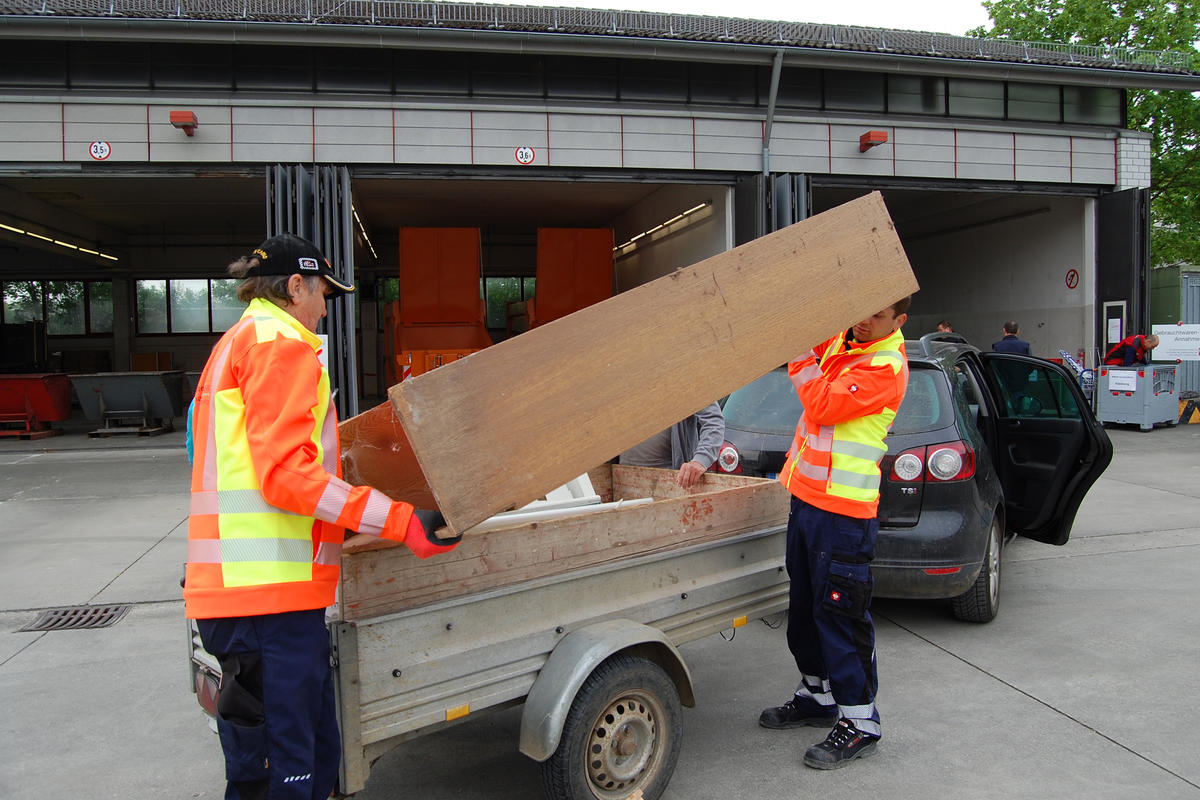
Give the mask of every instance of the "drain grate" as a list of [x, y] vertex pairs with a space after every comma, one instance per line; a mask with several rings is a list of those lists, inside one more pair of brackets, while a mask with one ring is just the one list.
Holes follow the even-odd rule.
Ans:
[[107, 606], [80, 606], [52, 609], [43, 612], [34, 622], [19, 629], [18, 632], [46, 631], [78, 629], [92, 629], [110, 627], [122, 619], [130, 609], [130, 605], [111, 605]]

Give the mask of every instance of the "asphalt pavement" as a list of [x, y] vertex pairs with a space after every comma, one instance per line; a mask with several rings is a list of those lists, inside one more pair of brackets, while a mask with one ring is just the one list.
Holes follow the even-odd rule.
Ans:
[[[797, 677], [778, 620], [754, 621], [728, 640], [716, 635], [682, 647], [696, 685], [697, 708], [685, 709], [683, 749], [665, 800], [859, 796], [897, 800], [937, 798], [1200, 798], [1200, 729], [1193, 718], [1200, 696], [1195, 577], [1200, 567], [1200, 424], [1148, 431], [1111, 427], [1116, 456], [1079, 511], [1071, 542], [1060, 548], [1017, 539], [1005, 550], [1000, 617], [988, 625], [955, 622], [944, 603], [875, 601], [883, 740], [875, 756], [827, 773], [802, 766], [803, 749], [824, 737], [821, 729], [774, 731], [756, 725], [760, 709], [786, 701]], [[0, 731], [0, 796], [8, 800], [221, 798], [223, 791], [221, 751], [190, 691], [179, 579], [185, 554], [188, 474], [181, 431], [150, 437], [87, 438], [88, 425], [76, 423], [63, 436], [35, 441], [0, 439]], [[508, 709], [401, 745], [376, 763], [361, 800], [518, 800], [541, 798], [538, 765], [517, 752], [519, 709]], [[129, 604], [120, 622], [100, 629], [19, 632], [48, 608]]]

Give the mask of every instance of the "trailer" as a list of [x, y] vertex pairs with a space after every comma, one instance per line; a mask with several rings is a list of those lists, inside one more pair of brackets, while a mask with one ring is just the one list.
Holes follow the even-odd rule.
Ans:
[[[541, 764], [547, 796], [553, 800], [659, 797], [671, 777], [682, 743], [681, 707], [696, 704], [690, 670], [677, 648], [683, 644], [786, 609], [788, 586], [783, 560], [788, 502], [786, 491], [775, 481], [708, 472], [689, 492], [675, 486], [673, 471], [607, 464], [587, 473], [602, 507], [597, 511], [535, 520], [492, 518], [485, 532], [468, 532], [456, 550], [421, 562], [402, 547], [366, 537], [351, 538], [343, 552], [339, 602], [328, 614], [343, 751], [339, 789], [343, 796], [363, 789], [374, 762], [401, 743], [489, 712], [524, 703], [517, 749]], [[193, 688], [207, 712], [214, 715], [219, 666], [201, 647], [193, 624], [190, 645]]]

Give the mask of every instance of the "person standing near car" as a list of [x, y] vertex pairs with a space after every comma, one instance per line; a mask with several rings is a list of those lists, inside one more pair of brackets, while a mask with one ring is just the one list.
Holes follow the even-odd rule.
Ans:
[[1003, 352], [1021, 355], [1032, 356], [1030, 345], [1019, 338], [1019, 324], [1015, 321], [1006, 321], [1003, 326], [1003, 337], [992, 345], [993, 352]]
[[237, 296], [249, 305], [240, 319], [218, 340], [201, 375], [190, 415], [194, 450], [184, 595], [186, 616], [196, 621], [204, 648], [220, 662], [222, 675], [217, 702], [219, 734], [226, 762], [226, 797], [239, 800], [327, 798], [335, 787], [341, 750], [336, 717], [325, 610], [335, 601], [345, 528], [405, 543], [420, 558], [451, 550], [458, 540], [438, 540], [433, 533], [443, 522], [441, 514], [393, 501], [376, 490], [342, 481], [336, 412], [331, 400], [329, 374], [319, 358], [322, 342], [315, 332], [330, 297], [355, 290], [339, 280], [316, 245], [300, 237], [285, 234], [266, 239], [252, 254], [230, 265], [229, 274], [242, 279]]
[[833, 725], [825, 740], [807, 749], [803, 762], [812, 768], [833, 769], [873, 753], [882, 731], [875, 703], [877, 680], [873, 622], [869, 612], [872, 590], [870, 567], [879, 525], [877, 517], [881, 460], [886, 453], [885, 439], [907, 389], [908, 371], [902, 331], [912, 297], [906, 297], [818, 346], [787, 367], [804, 409], [779, 479], [792, 495], [787, 531], [786, 561], [790, 582], [787, 642], [800, 673], [799, 685], [787, 703], [762, 711], [759, 724], [772, 729]]
[[673, 469], [677, 470], [676, 483], [685, 490], [695, 485], [716, 459], [724, 440], [725, 424], [723, 413], [718, 403], [713, 403], [669, 428], [653, 436], [620, 455], [619, 463], [629, 465]]

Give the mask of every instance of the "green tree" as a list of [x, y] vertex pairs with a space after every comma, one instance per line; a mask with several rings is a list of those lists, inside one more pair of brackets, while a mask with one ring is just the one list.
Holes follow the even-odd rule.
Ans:
[[[1189, 53], [1194, 69], [1200, 64], [1196, 49], [1200, 34], [1200, 8], [1194, 0], [1167, 2], [1160, 0], [983, 0], [994, 26], [970, 31], [970, 35], [1030, 41], [1042, 41]], [[1200, 93], [1182, 91], [1128, 90], [1127, 126], [1152, 134], [1151, 236], [1152, 264], [1156, 267], [1181, 263], [1200, 264], [1200, 130]]]

